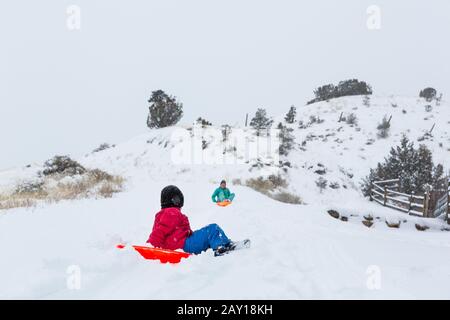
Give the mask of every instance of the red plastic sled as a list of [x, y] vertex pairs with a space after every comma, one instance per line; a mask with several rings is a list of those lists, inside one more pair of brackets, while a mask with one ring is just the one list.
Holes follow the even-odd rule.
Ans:
[[[132, 246], [140, 255], [146, 259], [153, 260], [158, 260], [162, 263], [179, 263], [182, 258], [186, 258], [190, 256], [190, 254], [185, 252], [176, 251], [164, 249], [150, 247], [146, 246], [142, 246], [132, 245]], [[124, 249], [127, 245], [120, 244], [116, 246], [119, 249]]]
[[221, 202], [217, 202], [217, 205], [223, 207], [225, 207], [231, 204], [233, 202], [229, 201], [225, 201]]

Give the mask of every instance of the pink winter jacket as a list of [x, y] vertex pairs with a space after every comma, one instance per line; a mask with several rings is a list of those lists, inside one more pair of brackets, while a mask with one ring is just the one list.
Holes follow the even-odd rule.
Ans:
[[174, 250], [183, 248], [186, 238], [190, 236], [192, 232], [187, 216], [181, 213], [180, 209], [176, 207], [163, 208], [156, 215], [152, 231], [147, 242], [156, 247], [166, 249]]

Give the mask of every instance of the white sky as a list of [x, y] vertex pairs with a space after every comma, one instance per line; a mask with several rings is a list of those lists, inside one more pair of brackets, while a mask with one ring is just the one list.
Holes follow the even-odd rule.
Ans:
[[[152, 90], [161, 89], [178, 97], [184, 104], [185, 117], [181, 122], [188, 123], [201, 115], [216, 124], [244, 122], [245, 112], [254, 113], [257, 107], [265, 107], [271, 115], [285, 113], [291, 104], [301, 107], [312, 95], [313, 89], [320, 85], [350, 78], [364, 80], [373, 86], [375, 94], [417, 95], [421, 87], [432, 86], [444, 93], [444, 99], [449, 95], [450, 57], [449, 51], [450, 15], [450, 0], [383, 0], [376, 1], [354, 0], [289, 1], [243, 0], [72, 0], [4, 1], [0, 5], [0, 169], [42, 161], [56, 154], [80, 155], [88, 152], [102, 142], [118, 143], [146, 131], [147, 101]], [[366, 8], [373, 3], [381, 7], [381, 30], [372, 31], [366, 27]], [[73, 3], [81, 8], [81, 31], [68, 31], [66, 8]]]

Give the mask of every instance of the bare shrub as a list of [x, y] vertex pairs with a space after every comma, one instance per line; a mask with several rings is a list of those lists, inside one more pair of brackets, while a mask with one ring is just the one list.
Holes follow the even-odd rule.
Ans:
[[390, 119], [388, 119], [386, 115], [385, 115], [382, 120], [381, 123], [379, 123], [377, 127], [378, 131], [377, 136], [381, 139], [387, 138], [389, 135], [390, 127], [391, 127], [390, 123]]
[[354, 113], [350, 113], [346, 118], [346, 120], [345, 120], [347, 124], [352, 125], [356, 125], [358, 122], [357, 117]]
[[80, 175], [85, 173], [86, 169], [77, 162], [73, 160], [67, 156], [55, 156], [54, 158], [50, 159], [45, 162], [44, 167], [45, 168], [42, 172], [43, 175], [46, 176], [57, 174], [61, 174], [73, 176], [74, 175]]
[[331, 189], [335, 189], [335, 190], [340, 188], [340, 186], [338, 182], [331, 182], [329, 185]]
[[307, 124], [311, 125], [316, 123], [319, 124], [323, 123], [325, 120], [320, 118], [319, 116], [311, 115], [309, 119], [309, 123]]
[[22, 194], [41, 193], [45, 193], [44, 186], [45, 182], [41, 180], [37, 180], [39, 181], [24, 181], [18, 184], [15, 189], [14, 194]]
[[103, 143], [98, 147], [96, 148], [91, 152], [95, 153], [99, 152], [115, 147], [115, 145], [111, 145], [107, 143]]
[[208, 126], [212, 126], [212, 123], [207, 120], [202, 118], [203, 117], [199, 117], [199, 119], [198, 117], [195, 123], [197, 123], [195, 124], [202, 126], [200, 127], [204, 128]]
[[369, 95], [365, 95], [363, 98], [363, 105], [367, 107], [370, 107], [370, 97]]
[[316, 185], [320, 190], [320, 193], [323, 193], [323, 190], [326, 189], [327, 185], [328, 185], [328, 181], [322, 177], [319, 177], [319, 179], [315, 181]]
[[222, 125], [222, 131], [221, 129], [222, 135], [223, 140], [222, 138], [222, 140], [223, 142], [227, 141], [229, 136], [230, 136], [232, 129], [230, 125], [224, 124], [226, 125]]
[[435, 100], [437, 96], [437, 90], [431, 87], [428, 87], [420, 91], [419, 96], [419, 97], [424, 98], [427, 102], [431, 102], [434, 98]]

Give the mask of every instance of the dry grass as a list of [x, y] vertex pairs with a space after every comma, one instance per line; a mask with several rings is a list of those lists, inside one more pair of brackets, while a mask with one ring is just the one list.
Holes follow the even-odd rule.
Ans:
[[232, 184], [235, 185], [242, 185], [242, 182], [240, 178], [234, 178], [236, 179], [232, 179]]
[[15, 208], [24, 207], [34, 207], [38, 200], [44, 200], [48, 195], [46, 191], [42, 189], [37, 190], [32, 192], [25, 192], [21, 190], [24, 190], [18, 187], [14, 192], [10, 193], [0, 194], [0, 210], [7, 210]]
[[303, 203], [302, 199], [298, 196], [287, 192], [282, 192], [275, 194], [269, 196], [273, 199], [284, 203], [295, 204], [303, 204]]
[[58, 185], [49, 192], [49, 196], [47, 199], [52, 202], [57, 202], [61, 200], [72, 200], [78, 198], [87, 198], [89, 191], [95, 184], [91, 184], [87, 181], [82, 180], [74, 183], [58, 183]]
[[256, 178], [252, 178], [247, 180], [246, 183], [247, 186], [257, 191], [265, 194], [274, 189], [273, 186], [270, 181], [262, 178], [263, 177], [260, 177]]
[[7, 198], [9, 199], [0, 200], [0, 210], [7, 210], [15, 208], [24, 207], [33, 207], [36, 205], [36, 201], [35, 201], [31, 199], [25, 199]]
[[117, 180], [109, 181], [102, 184], [98, 191], [98, 195], [103, 198], [110, 198], [116, 193], [120, 192], [122, 188], [123, 180], [123, 178], [121, 182], [117, 181], [121, 179], [118, 178]]
[[[273, 192], [278, 188], [286, 188], [288, 184], [281, 176], [271, 175], [266, 178], [261, 177], [253, 178], [246, 180], [245, 185], [273, 199], [284, 203], [295, 204], [303, 204], [302, 198], [298, 196], [285, 191], [281, 191], [276, 193]], [[233, 182], [235, 184], [241, 184], [240, 179], [234, 179]]]
[[[30, 191], [23, 192], [24, 188], [20, 185], [16, 187], [14, 192], [7, 194], [0, 194], [0, 210], [6, 210], [14, 208], [27, 207], [25, 208], [33, 207], [39, 202], [52, 203], [56, 203], [63, 200], [70, 200], [94, 197], [99, 198], [111, 198], [114, 194], [122, 191], [125, 180], [123, 177], [111, 175], [101, 170], [96, 169], [87, 171], [77, 179], [69, 182], [60, 182], [65, 176], [60, 174], [56, 174], [47, 178], [38, 188], [34, 188]], [[23, 184], [28, 186], [28, 183]]]
[[251, 188], [255, 190], [265, 194], [274, 190], [279, 187], [283, 188], [287, 187], [287, 182], [282, 177], [273, 175], [268, 176], [270, 177], [265, 178], [261, 177], [248, 179], [246, 182], [246, 185]]

